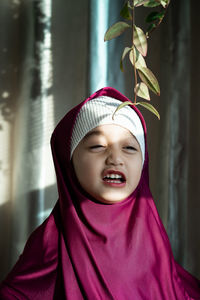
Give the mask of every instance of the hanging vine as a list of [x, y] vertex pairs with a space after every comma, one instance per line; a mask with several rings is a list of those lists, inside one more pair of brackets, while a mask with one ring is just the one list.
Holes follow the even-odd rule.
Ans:
[[[127, 22], [121, 21], [116, 23], [111, 26], [106, 32], [104, 37], [104, 41], [108, 41], [112, 39], [117, 37], [123, 33], [128, 29], [132, 29], [131, 42], [131, 46], [126, 46], [123, 51], [120, 62], [120, 68], [123, 72], [123, 62], [126, 56], [129, 54], [129, 59], [133, 67], [134, 72], [134, 98], [133, 102], [129, 101], [123, 103], [117, 108], [115, 112], [126, 105], [140, 105], [144, 107], [156, 115], [160, 120], [160, 115], [153, 105], [148, 102], [137, 101], [137, 96], [150, 102], [150, 95], [149, 90], [150, 90], [157, 95], [160, 96], [160, 89], [158, 81], [153, 73], [147, 66], [145, 59], [147, 52], [148, 46], [147, 41], [151, 33], [159, 26], [163, 19], [166, 13], [170, 0], [127, 0], [124, 5], [120, 13], [121, 17]], [[160, 10], [153, 11], [146, 16], [146, 21], [149, 25], [147, 29], [146, 33], [140, 28], [136, 26], [135, 21], [135, 9], [140, 6], [150, 8], [155, 7]]]

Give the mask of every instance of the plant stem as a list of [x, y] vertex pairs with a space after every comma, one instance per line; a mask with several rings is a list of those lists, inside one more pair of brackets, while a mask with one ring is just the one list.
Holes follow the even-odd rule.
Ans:
[[133, 55], [133, 60], [134, 76], [134, 81], [135, 79], [134, 86], [134, 103], [136, 103], [137, 97], [136, 87], [137, 83], [137, 76], [135, 64], [134, 48], [134, 35], [135, 19], [135, 9], [134, 4], [133, 2], [132, 17], [132, 39]]

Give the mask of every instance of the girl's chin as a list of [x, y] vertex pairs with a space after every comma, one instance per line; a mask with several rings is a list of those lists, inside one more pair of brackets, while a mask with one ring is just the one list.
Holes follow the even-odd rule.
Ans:
[[101, 203], [110, 204], [118, 203], [123, 201], [129, 197], [131, 193], [130, 191], [119, 191], [119, 189], [116, 191], [102, 191], [98, 193], [89, 193], [93, 198], [94, 201], [97, 202]]
[[107, 204], [112, 204], [121, 202], [127, 198], [129, 196], [124, 196], [126, 197], [119, 197], [121, 198], [117, 197], [106, 197], [100, 198], [100, 197], [97, 199], [98, 201], [99, 202]]

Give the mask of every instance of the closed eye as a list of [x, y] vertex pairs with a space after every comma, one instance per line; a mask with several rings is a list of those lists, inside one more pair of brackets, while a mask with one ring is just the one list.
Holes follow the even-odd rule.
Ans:
[[130, 152], [138, 151], [137, 150], [135, 147], [131, 146], [127, 146], [125, 147], [124, 148], [124, 149]]
[[101, 145], [94, 145], [89, 147], [91, 148], [89, 149], [96, 149], [94, 148], [104, 147]]
[[94, 152], [98, 152], [104, 150], [105, 147], [102, 145], [99, 144], [91, 146], [88, 148]]

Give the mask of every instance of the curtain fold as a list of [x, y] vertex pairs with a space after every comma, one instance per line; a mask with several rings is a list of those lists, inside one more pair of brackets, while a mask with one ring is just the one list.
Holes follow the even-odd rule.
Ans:
[[[97, 89], [107, 85], [117, 89], [132, 99], [133, 95], [133, 72], [127, 57], [124, 63], [124, 73], [120, 72], [119, 64], [123, 48], [130, 45], [128, 33], [109, 42], [103, 42], [105, 30], [111, 25], [120, 19], [119, 13], [124, 1], [77, 0], [75, 4], [70, 1], [52, 1], [48, 0], [26, 1], [14, 1], [0, 0], [0, 155], [0, 196], [0, 279], [4, 277], [19, 255], [30, 232], [45, 219], [57, 200], [57, 191], [49, 143], [51, 132], [57, 123], [67, 111]], [[200, 227], [198, 223], [200, 210], [199, 194], [200, 190], [198, 171], [200, 167], [199, 149], [200, 149], [199, 88], [199, 42], [197, 38], [199, 25], [198, 9], [200, 4], [183, 0], [171, 1], [166, 17], [158, 30], [153, 33], [149, 40], [147, 64], [159, 80], [161, 87], [161, 97], [152, 96], [152, 102], [160, 112], [161, 120], [159, 121], [150, 113], [141, 109], [148, 125], [148, 141], [150, 157], [150, 182], [157, 207], [168, 233], [176, 260], [196, 276], [200, 277]], [[138, 8], [137, 21], [139, 25], [144, 23], [148, 9]]]
[[[169, 101], [170, 101], [169, 116], [169, 185], [168, 220], [168, 231], [171, 242], [174, 255], [177, 260], [183, 265], [186, 261], [186, 248], [187, 226], [187, 212], [188, 190], [188, 181], [189, 139], [190, 104], [190, 72], [186, 72], [190, 69], [190, 6], [187, 0], [172, 2], [172, 7], [170, 11], [171, 26], [170, 27], [170, 44], [172, 45], [171, 54], [171, 75]], [[184, 26], [181, 25], [184, 19]], [[177, 9], [180, 13], [177, 15]]]
[[94, 0], [90, 2], [90, 45], [89, 68], [89, 89], [91, 94], [97, 90], [107, 85], [108, 61], [108, 50], [107, 45], [102, 38], [108, 26], [109, 12], [109, 0], [102, 1]]
[[200, 66], [200, 59], [199, 55], [200, 51], [200, 44], [198, 40], [198, 33], [200, 26], [200, 20], [199, 15], [200, 3], [193, 0], [190, 3], [190, 16], [191, 24], [190, 28], [191, 50], [191, 55], [187, 58], [190, 59], [190, 70], [186, 70], [190, 72], [190, 121], [188, 145], [189, 145], [189, 155], [188, 166], [189, 170], [188, 175], [188, 196], [187, 207], [186, 207], [188, 215], [187, 226], [187, 260], [186, 265], [188, 269], [199, 277], [200, 277], [200, 228], [199, 223], [200, 203], [199, 199], [200, 191], [199, 175], [200, 163], [199, 148], [200, 150], [200, 120], [199, 116], [200, 108], [200, 87], [199, 89], [200, 74], [199, 70]]
[[108, 28], [113, 24], [118, 21], [120, 17], [119, 13], [124, 3], [124, 0], [116, 1], [105, 0], [103, 1], [94, 0], [90, 2], [90, 38], [89, 42], [90, 46], [89, 59], [89, 76], [88, 80], [89, 84], [89, 92], [90, 94], [103, 87], [108, 86], [116, 86], [123, 94], [124, 90], [124, 77], [122, 73], [119, 68], [120, 64], [120, 60], [124, 46], [124, 37], [119, 37], [110, 41], [104, 42], [104, 35]]

